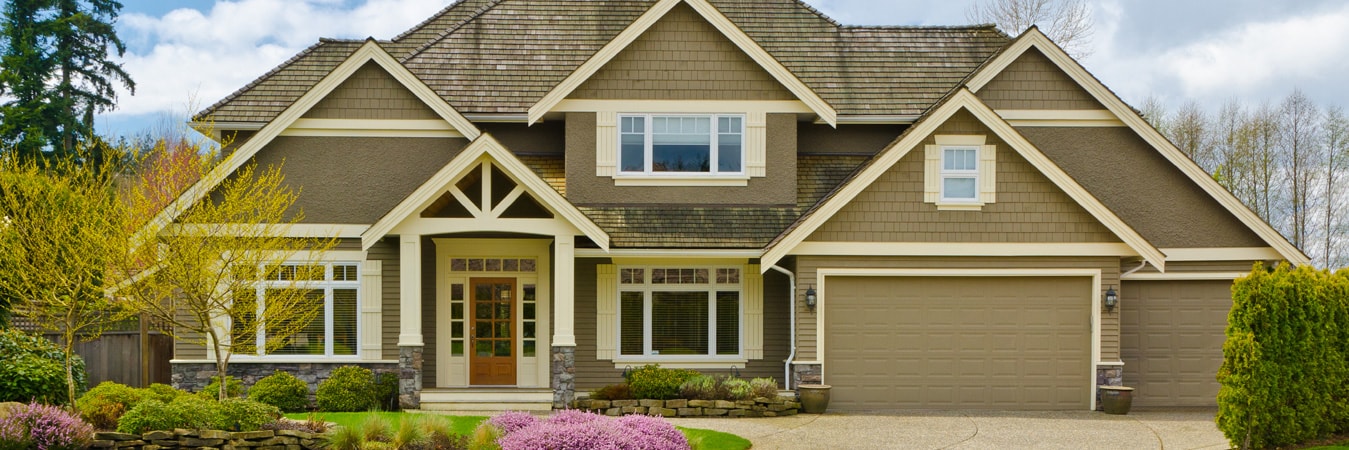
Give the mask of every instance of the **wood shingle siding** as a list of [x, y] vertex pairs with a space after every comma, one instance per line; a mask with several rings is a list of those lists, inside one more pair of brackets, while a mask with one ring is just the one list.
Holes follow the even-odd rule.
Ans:
[[1006, 68], [978, 92], [978, 96], [993, 109], [1032, 110], [1102, 110], [1106, 108], [1038, 50], [1031, 49]]
[[[251, 160], [261, 168], [280, 165], [284, 176], [284, 183], [300, 194], [290, 211], [303, 211], [305, 223], [335, 224], [373, 224], [390, 209], [433, 175], [467, 145], [467, 139], [458, 138], [309, 137], [276, 137]], [[220, 193], [214, 192], [211, 197], [218, 202]]]
[[1135, 133], [1124, 127], [1089, 128], [1077, 127], [1025, 127], [1017, 130], [1060, 167], [1141, 235], [1158, 248], [1227, 247], [1265, 247], [1269, 245]]
[[369, 61], [302, 116], [311, 119], [362, 119], [391, 120], [442, 119], [439, 115], [376, 63]]
[[712, 25], [689, 6], [681, 3], [571, 93], [569, 98], [580, 99], [702, 100], [793, 100], [797, 98]]
[[[969, 114], [962, 111], [936, 130], [934, 134], [975, 134], [988, 136], [988, 143], [997, 146], [997, 201], [983, 206], [982, 211], [938, 211], [935, 205], [923, 202], [924, 184], [924, 156], [921, 150], [912, 151], [810, 236], [807, 241], [873, 242], [1120, 242], [1119, 238], [1017, 153]], [[936, 143], [930, 135], [919, 148]]]

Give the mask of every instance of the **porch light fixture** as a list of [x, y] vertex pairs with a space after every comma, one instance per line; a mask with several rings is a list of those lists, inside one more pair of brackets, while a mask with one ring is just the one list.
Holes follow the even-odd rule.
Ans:
[[805, 295], [805, 302], [807, 307], [813, 312], [815, 309], [817, 302], [817, 295], [812, 285], [806, 292]]
[[1114, 290], [1113, 285], [1108, 288], [1105, 294], [1104, 299], [1104, 305], [1108, 311], [1112, 311], [1117, 305], [1119, 300], [1118, 293]]

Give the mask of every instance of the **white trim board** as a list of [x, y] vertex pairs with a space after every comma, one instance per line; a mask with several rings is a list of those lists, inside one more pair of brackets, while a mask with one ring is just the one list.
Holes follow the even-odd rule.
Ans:
[[318, 136], [349, 137], [424, 137], [447, 138], [464, 138], [465, 136], [444, 120], [435, 119], [425, 120], [386, 120], [364, 119], [298, 119], [278, 135], [280, 136]]
[[1167, 255], [1167, 261], [1246, 261], [1269, 260], [1279, 260], [1284, 259], [1278, 250], [1271, 247], [1254, 247], [1238, 248], [1164, 248], [1160, 250]]
[[852, 180], [837, 190], [799, 220], [793, 229], [765, 250], [761, 265], [765, 269], [777, 263], [909, 153], [919, 147], [925, 139], [961, 109], [968, 111], [1093, 216], [1136, 252], [1155, 267], [1164, 270], [1166, 256], [1162, 253], [1068, 175], [967, 89], [960, 89], [925, 118], [905, 132], [902, 137], [885, 149]]
[[1108, 110], [996, 110], [997, 113], [1015, 127], [1125, 127], [1124, 123]]
[[828, 367], [825, 363], [825, 340], [828, 333], [825, 327], [825, 302], [827, 302], [827, 278], [831, 276], [844, 277], [999, 277], [1091, 277], [1090, 304], [1091, 320], [1090, 366], [1088, 384], [1089, 410], [1094, 411], [1096, 407], [1096, 387], [1097, 363], [1101, 358], [1101, 317], [1102, 273], [1100, 269], [914, 269], [821, 268], [817, 270], [816, 343], [816, 360], [820, 362], [821, 370], [821, 383], [827, 384]]
[[528, 121], [531, 125], [552, 110], [578, 87], [597, 72], [681, 2], [690, 6], [806, 105], [826, 123], [837, 126], [837, 112], [826, 102], [706, 0], [660, 0], [532, 106], [528, 112]]
[[666, 259], [675, 258], [707, 259], [718, 258], [724, 259], [728, 258], [743, 259], [760, 257], [762, 252], [758, 250], [736, 250], [694, 249], [685, 250], [677, 249], [592, 249], [582, 248], [575, 250], [575, 257], [580, 258], [656, 258]]
[[758, 112], [763, 113], [791, 113], [804, 114], [813, 112], [806, 104], [798, 100], [623, 100], [565, 99], [561, 101], [549, 111], [554, 112], [604, 112], [627, 113], [661, 113], [676, 114], [680, 113], [703, 114], [732, 113], [741, 114]]
[[1124, 281], [1190, 281], [1213, 280], [1224, 280], [1229, 281], [1249, 275], [1245, 272], [1174, 272], [1162, 273], [1148, 272], [1146, 273], [1137, 273], [1126, 275], [1120, 278]]
[[1032, 26], [971, 78], [966, 87], [976, 93], [1029, 49], [1036, 48], [1109, 110], [1118, 119], [1140, 136], [1201, 188], [1264, 240], [1273, 248], [1277, 249], [1282, 258], [1297, 265], [1310, 265], [1310, 259], [1276, 230], [1244, 205], [1148, 123], [1134, 110], [1049, 39], [1037, 27]]
[[156, 234], [203, 198], [222, 181], [248, 161], [259, 151], [293, 124], [343, 82], [368, 62], [375, 62], [436, 112], [457, 131], [470, 140], [476, 140], [481, 133], [478, 129], [384, 50], [375, 40], [369, 39], [308, 91], [279, 114], [238, 149], [228, 155], [225, 159], [161, 211], [139, 231], [137, 242], [141, 242]]
[[988, 243], [972, 242], [900, 243], [878, 242], [828, 242], [810, 241], [799, 244], [788, 254], [799, 255], [842, 256], [860, 255], [865, 256], [1138, 256], [1137, 252], [1125, 243]]

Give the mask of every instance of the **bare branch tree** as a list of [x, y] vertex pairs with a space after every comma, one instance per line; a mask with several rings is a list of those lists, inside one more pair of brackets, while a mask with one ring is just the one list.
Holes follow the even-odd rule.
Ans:
[[1160, 99], [1153, 95], [1149, 95], [1142, 103], [1139, 111], [1142, 116], [1151, 126], [1164, 135], [1168, 135], [1168, 112], [1166, 106]]
[[1167, 135], [1177, 147], [1208, 173], [1212, 173], [1216, 166], [1212, 153], [1210, 135], [1210, 125], [1208, 117], [1198, 103], [1192, 100], [1187, 102], [1178, 109], [1172, 120]]
[[1038, 25], [1044, 33], [1073, 57], [1079, 59], [1090, 56], [1093, 50], [1092, 45], [1094, 23], [1090, 8], [1084, 0], [982, 0], [966, 10], [967, 20], [976, 23], [991, 23], [1010, 35], [1017, 35], [1033, 25]]
[[1314, 168], [1321, 164], [1320, 147], [1317, 137], [1320, 115], [1319, 108], [1300, 89], [1296, 89], [1281, 103], [1280, 112], [1281, 155], [1288, 176], [1289, 198], [1288, 202], [1290, 226], [1288, 236], [1294, 245], [1305, 249], [1308, 243], [1311, 230], [1309, 218], [1313, 203], [1312, 188], [1321, 172]]
[[1322, 226], [1324, 230], [1322, 255], [1325, 268], [1349, 266], [1349, 260], [1343, 252], [1343, 248], [1349, 238], [1349, 221], [1345, 220], [1346, 210], [1346, 199], [1349, 195], [1344, 184], [1346, 175], [1349, 170], [1349, 117], [1345, 116], [1343, 109], [1337, 106], [1328, 109], [1325, 114], [1323, 125], [1323, 139], [1325, 152], [1324, 177], [1324, 216]]

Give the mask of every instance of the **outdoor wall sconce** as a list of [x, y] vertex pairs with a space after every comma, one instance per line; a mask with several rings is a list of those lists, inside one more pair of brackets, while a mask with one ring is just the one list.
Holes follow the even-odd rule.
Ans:
[[1114, 290], [1113, 285], [1108, 288], [1105, 294], [1104, 299], [1104, 305], [1108, 311], [1112, 311], [1117, 305], [1119, 300], [1118, 293]]
[[807, 307], [813, 312], [815, 309], [817, 302], [817, 295], [812, 285], [806, 292], [805, 295], [805, 302]]

